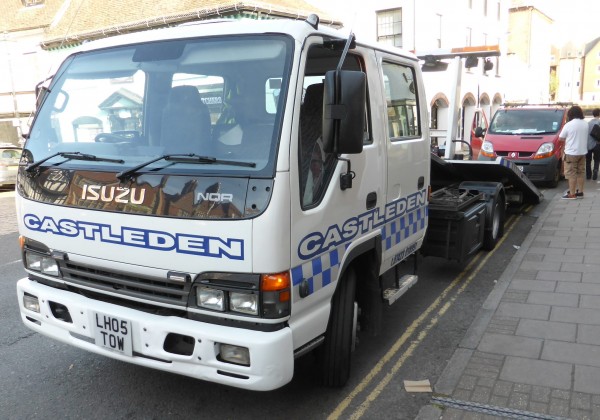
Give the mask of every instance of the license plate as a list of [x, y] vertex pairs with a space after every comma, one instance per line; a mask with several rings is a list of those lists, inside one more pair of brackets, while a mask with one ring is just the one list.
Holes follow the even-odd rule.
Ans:
[[94, 331], [96, 345], [107, 348], [114, 351], [128, 356], [132, 356], [132, 340], [131, 321], [113, 316], [97, 312], [93, 314], [95, 326]]

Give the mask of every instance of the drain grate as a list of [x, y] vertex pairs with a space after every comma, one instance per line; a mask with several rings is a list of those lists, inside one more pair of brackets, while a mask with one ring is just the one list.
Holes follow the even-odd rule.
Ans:
[[532, 412], [484, 404], [443, 397], [432, 397], [432, 403], [449, 408], [455, 408], [467, 411], [482, 413], [506, 418], [523, 419], [556, 420], [569, 420], [566, 418], [553, 416]]

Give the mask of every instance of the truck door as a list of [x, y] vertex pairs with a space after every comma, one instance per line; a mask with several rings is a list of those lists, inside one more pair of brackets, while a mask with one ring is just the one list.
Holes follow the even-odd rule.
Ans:
[[[373, 214], [381, 211], [386, 196], [383, 187], [382, 156], [381, 143], [372, 135], [372, 124], [368, 120], [365, 126], [363, 151], [357, 154], [341, 155], [341, 159], [349, 159], [354, 176], [351, 188], [341, 189], [340, 176], [348, 171], [348, 162], [340, 159], [333, 154], [325, 152], [321, 138], [323, 110], [323, 81], [325, 73], [336, 68], [341, 56], [341, 51], [323, 45], [320, 37], [311, 37], [304, 49], [296, 94], [294, 117], [297, 129], [291, 133], [290, 154], [291, 248], [292, 279], [294, 286], [294, 302], [290, 324], [294, 331], [294, 342], [302, 344], [325, 331], [329, 317], [329, 308], [322, 302], [329, 302], [336, 288], [342, 265], [355, 248], [371, 239], [370, 244], [379, 233]], [[374, 53], [370, 50], [358, 47], [349, 51], [342, 69], [366, 72], [368, 88], [379, 80]], [[367, 110], [367, 116], [375, 113]]]
[[422, 83], [414, 62], [379, 52], [383, 81], [382, 85], [385, 114], [384, 118], [386, 131], [385, 142], [387, 151], [386, 168], [386, 220], [391, 220], [386, 226], [387, 230], [384, 235], [382, 272], [403, 259], [415, 250], [424, 237], [426, 222], [426, 192], [429, 182], [430, 147], [427, 112]]

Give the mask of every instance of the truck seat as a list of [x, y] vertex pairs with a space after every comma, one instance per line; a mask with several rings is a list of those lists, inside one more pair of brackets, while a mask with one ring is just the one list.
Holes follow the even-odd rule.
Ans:
[[323, 83], [318, 83], [307, 86], [300, 114], [300, 164], [301, 186], [301, 193], [303, 197], [309, 175], [313, 150], [322, 135], [323, 96], [324, 88]]
[[194, 153], [202, 155], [209, 155], [211, 124], [209, 111], [207, 105], [202, 102], [199, 92], [194, 86], [185, 85], [172, 88], [169, 94], [168, 102], [163, 112], [161, 130], [161, 138], [162, 144], [165, 148], [165, 153], [178, 153], [185, 154]]

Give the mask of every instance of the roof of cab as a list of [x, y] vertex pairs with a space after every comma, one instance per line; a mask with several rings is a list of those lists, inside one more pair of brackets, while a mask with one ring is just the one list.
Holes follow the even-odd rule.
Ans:
[[[173, 27], [156, 29], [103, 38], [98, 40], [86, 42], [70, 52], [78, 51], [89, 51], [117, 46], [166, 40], [183, 39], [197, 37], [242, 34], [259, 34], [276, 33], [289, 35], [301, 43], [310, 35], [321, 35], [336, 39], [347, 39], [350, 34], [347, 30], [339, 30], [323, 24], [319, 24], [317, 30], [305, 20], [283, 19], [258, 20], [250, 19], [215, 19], [186, 23]], [[357, 41], [358, 44], [399, 55], [416, 60], [416, 56], [410, 52], [381, 44], [366, 43]]]
[[312, 33], [317, 33], [335, 38], [346, 38], [348, 34], [325, 25], [320, 25], [316, 31], [307, 21], [284, 19], [258, 20], [247, 19], [214, 19], [182, 24], [178, 26], [145, 31], [109, 37], [84, 43], [75, 50], [80, 51], [86, 51], [124, 45], [165, 40], [180, 39], [208, 36], [214, 36], [236, 34], [253, 34], [274, 33], [287, 34], [300, 41]]

